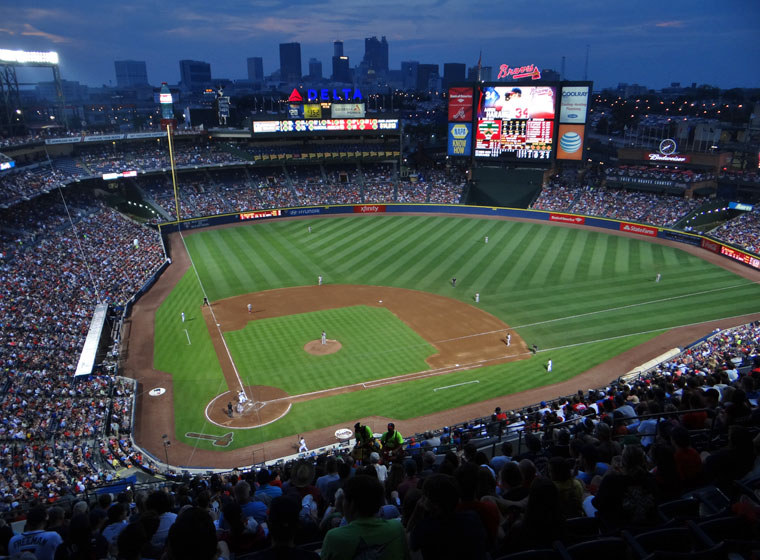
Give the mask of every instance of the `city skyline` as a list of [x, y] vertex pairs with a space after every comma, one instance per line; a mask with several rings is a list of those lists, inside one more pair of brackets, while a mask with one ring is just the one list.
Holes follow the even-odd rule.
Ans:
[[283, 2], [278, 0], [228, 1], [208, 9], [207, 4], [190, 0], [177, 7], [138, 0], [127, 6], [78, 0], [62, 8], [51, 0], [37, 0], [32, 7], [0, 6], [0, 48], [58, 51], [62, 78], [92, 86], [116, 85], [115, 60], [145, 61], [150, 84], [180, 82], [179, 60], [195, 60], [210, 63], [212, 79], [247, 79], [247, 58], [262, 57], [265, 76], [279, 69], [279, 44], [300, 42], [302, 69], [306, 69], [311, 58], [321, 61], [326, 77], [331, 73], [334, 39], [342, 40], [352, 68], [364, 58], [365, 38], [386, 36], [389, 45], [388, 63], [391, 70], [400, 70], [402, 61], [413, 60], [428, 64], [456, 63], [475, 67], [482, 51], [482, 64], [497, 69], [501, 63], [516, 66], [534, 64], [543, 69], [560, 71], [564, 55], [566, 79], [583, 80], [588, 50], [588, 77], [598, 88], [614, 86], [621, 82], [642, 84], [659, 90], [672, 82], [706, 84], [722, 87], [760, 87], [760, 42], [755, 38], [760, 24], [760, 4], [746, 0], [727, 0], [719, 10], [681, 0], [661, 4], [647, 0], [627, 6], [592, 1], [581, 4], [557, 0], [513, 1], [507, 9], [476, 9], [455, 0], [422, 0], [413, 6], [395, 1], [374, 4], [362, 0], [349, 4], [330, 2], [318, 6], [298, 0]]

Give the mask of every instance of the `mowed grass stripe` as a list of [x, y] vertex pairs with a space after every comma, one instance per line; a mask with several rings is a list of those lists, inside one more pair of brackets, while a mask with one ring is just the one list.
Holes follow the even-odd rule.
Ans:
[[409, 248], [414, 247], [420, 228], [425, 224], [419, 220], [411, 220], [394, 225], [392, 233], [388, 236], [380, 234], [380, 238], [375, 240], [374, 250], [365, 249], [348, 260], [346, 266], [353, 269], [358, 276], [366, 276], [379, 279], [377, 283], [387, 285], [396, 279], [398, 260]]
[[528, 284], [525, 280], [524, 276], [526, 268], [531, 267], [534, 259], [541, 249], [543, 241], [550, 235], [550, 230], [555, 228], [541, 228], [535, 224], [528, 224], [528, 243], [523, 246], [521, 252], [516, 253], [517, 259], [511, 261], [511, 265], [509, 269], [498, 286], [497, 291], [507, 290], [513, 287]]
[[[415, 283], [419, 269], [425, 269], [431, 266], [436, 262], [441, 243], [440, 238], [442, 225], [435, 218], [424, 223], [422, 228], [417, 230], [413, 239], [414, 245], [414, 250], [410, 250], [399, 256], [397, 260], [395, 284], [399, 286], [407, 286]], [[444, 233], [451, 231], [446, 223]]]
[[505, 238], [498, 243], [499, 253], [494, 256], [494, 263], [488, 268], [492, 272], [489, 279], [486, 283], [485, 292], [493, 294], [501, 294], [506, 293], [499, 289], [502, 281], [511, 269], [513, 262], [522, 251], [530, 233], [529, 229], [516, 222], [505, 222], [508, 226], [504, 234]]

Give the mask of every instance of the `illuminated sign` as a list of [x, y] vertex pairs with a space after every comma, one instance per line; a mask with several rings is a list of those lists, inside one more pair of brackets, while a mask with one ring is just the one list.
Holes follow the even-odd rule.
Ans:
[[353, 208], [353, 213], [382, 213], [386, 212], [386, 205], [355, 205]]
[[584, 124], [586, 120], [589, 92], [589, 86], [567, 86], [562, 88], [560, 103], [560, 123], [577, 124]]
[[558, 141], [556, 156], [557, 159], [582, 161], [583, 157], [584, 125], [561, 125], [559, 126]]
[[753, 210], [754, 206], [749, 204], [734, 202], [729, 202], [729, 208], [732, 209], [743, 211], [747, 211], [748, 212]]
[[307, 119], [322, 119], [322, 108], [321, 104], [305, 104], [303, 107], [303, 117]]
[[399, 130], [399, 119], [319, 119], [307, 120], [303, 119], [286, 121], [253, 121], [253, 133], [301, 133], [330, 131], [337, 132], [370, 131]]
[[0, 49], [0, 62], [31, 63], [54, 64], [59, 64], [59, 59], [57, 52], [32, 52], [17, 50]]
[[448, 123], [448, 155], [455, 156], [469, 156], [471, 153], [472, 123]]
[[646, 226], [625, 222], [621, 222], [619, 226], [620, 231], [653, 237], [657, 236], [658, 229], [653, 227]]
[[2, 171], [10, 169], [14, 167], [15, 167], [15, 161], [11, 160], [12, 161], [6, 161], [0, 162], [0, 171]]
[[159, 102], [163, 104], [169, 104], [173, 103], [173, 101], [171, 93], [160, 93], [159, 96]]
[[277, 217], [282, 215], [282, 210], [270, 210], [250, 212], [240, 213], [238, 218], [241, 220], [253, 220], [257, 219], [266, 218]]
[[303, 98], [297, 89], [293, 89], [288, 99], [289, 102], [303, 102]]
[[449, 121], [472, 122], [473, 91], [472, 88], [468, 87], [449, 88], [449, 96], [448, 119]]
[[736, 250], [721, 244], [720, 250], [720, 254], [753, 267], [753, 268], [760, 269], [760, 260], [759, 258], [742, 251]]
[[664, 162], [682, 163], [686, 163], [690, 162], [690, 157], [682, 155], [669, 155], [658, 153], [647, 153], [646, 156], [649, 161]]
[[133, 170], [128, 171], [103, 174], [102, 177], [103, 180], [113, 180], [121, 178], [128, 178], [137, 176], [137, 171]]
[[581, 216], [576, 216], [572, 215], [564, 214], [551, 213], [549, 217], [550, 221], [574, 224], [579, 225], [585, 224], [585, 217]]
[[517, 87], [497, 86], [484, 86], [478, 104], [478, 116], [475, 143], [475, 156], [490, 158], [508, 157], [514, 159], [541, 159], [548, 160], [552, 157], [554, 125], [556, 88], [547, 86], [521, 86]]
[[365, 103], [353, 103], [351, 104], [331, 104], [331, 114], [332, 118], [364, 118], [366, 114]]
[[309, 101], [340, 101], [363, 100], [362, 92], [358, 88], [354, 89], [350, 88], [344, 88], [342, 89], [322, 89], [318, 90], [312, 89], [307, 89], [307, 97]]
[[510, 67], [506, 64], [501, 64], [499, 70], [497, 77], [497, 81], [499, 79], [511, 77], [513, 79], [531, 78], [533, 80], [541, 79], [541, 74], [539, 69], [536, 65], [532, 64], [526, 66], [516, 67]]

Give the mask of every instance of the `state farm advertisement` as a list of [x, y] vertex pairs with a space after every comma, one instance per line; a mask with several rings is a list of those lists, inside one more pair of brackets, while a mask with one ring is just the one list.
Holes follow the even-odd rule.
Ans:
[[624, 222], [621, 222], [619, 227], [620, 231], [638, 234], [647, 236], [656, 237], [658, 230], [657, 228], [636, 224]]
[[468, 122], [472, 122], [473, 92], [472, 88], [466, 87], [449, 88], [449, 100], [448, 121]]
[[589, 90], [588, 86], [568, 86], [562, 88], [560, 111], [560, 123], [575, 124], [584, 124], [586, 120], [589, 94]]
[[585, 217], [581, 216], [577, 216], [566, 214], [561, 214], [551, 213], [549, 219], [550, 221], [566, 223], [570, 223], [580, 225], [585, 224]]
[[356, 205], [352, 208], [354, 213], [382, 213], [386, 212], [386, 205]]

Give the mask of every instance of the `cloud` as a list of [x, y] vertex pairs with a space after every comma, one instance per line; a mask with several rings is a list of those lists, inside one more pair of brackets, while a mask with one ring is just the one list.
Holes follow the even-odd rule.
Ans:
[[36, 36], [44, 38], [52, 42], [57, 44], [62, 43], [64, 44], [69, 43], [73, 43], [72, 39], [66, 37], [45, 32], [36, 28], [29, 24], [24, 24], [23, 27], [24, 30], [19, 33], [23, 36]]
[[681, 20], [676, 20], [672, 21], [667, 21], [654, 23], [656, 27], [669, 28], [680, 28], [685, 26], [685, 22]]

